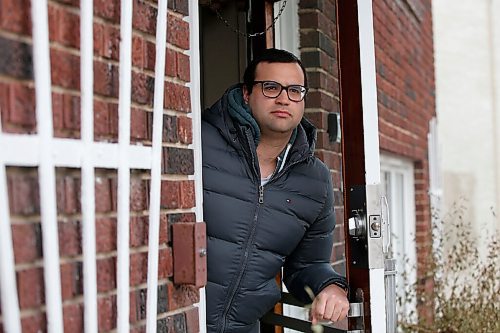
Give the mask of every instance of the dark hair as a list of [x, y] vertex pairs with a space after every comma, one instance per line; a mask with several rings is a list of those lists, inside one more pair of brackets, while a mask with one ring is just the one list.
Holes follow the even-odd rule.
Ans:
[[273, 63], [297, 63], [301, 67], [304, 77], [304, 86], [307, 87], [307, 77], [305, 69], [300, 60], [296, 56], [291, 53], [287, 51], [273, 48], [265, 50], [258, 56], [251, 61], [247, 67], [244, 74], [243, 79], [243, 83], [247, 88], [249, 93], [252, 93], [253, 83], [255, 80], [255, 73], [257, 65], [262, 62]]

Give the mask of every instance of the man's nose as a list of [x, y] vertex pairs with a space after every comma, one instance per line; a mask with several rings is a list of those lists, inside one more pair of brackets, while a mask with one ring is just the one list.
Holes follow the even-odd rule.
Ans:
[[280, 93], [276, 99], [277, 102], [281, 104], [289, 104], [290, 102], [286, 89], [282, 89]]

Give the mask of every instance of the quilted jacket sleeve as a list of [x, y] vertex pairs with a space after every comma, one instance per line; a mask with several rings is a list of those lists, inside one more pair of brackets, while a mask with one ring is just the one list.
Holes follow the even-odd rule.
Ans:
[[333, 231], [335, 227], [335, 217], [333, 205], [333, 193], [331, 182], [326, 183], [326, 196], [324, 206], [318, 217], [309, 228], [301, 241], [292, 254], [286, 259], [284, 267], [284, 282], [287, 288], [295, 298], [307, 304], [312, 302], [305, 290], [305, 286], [310, 287], [315, 296], [325, 287], [333, 283], [347, 289], [347, 282], [345, 278], [333, 270], [330, 263], [331, 252], [333, 243]]

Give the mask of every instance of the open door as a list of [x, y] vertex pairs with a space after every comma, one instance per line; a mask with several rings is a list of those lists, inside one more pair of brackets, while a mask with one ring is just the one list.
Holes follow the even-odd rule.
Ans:
[[343, 158], [345, 207], [345, 227], [347, 276], [351, 287], [351, 302], [362, 303], [363, 316], [351, 319], [349, 323], [349, 332], [361, 332], [390, 333], [395, 331], [394, 288], [394, 261], [386, 256], [390, 238], [387, 201], [381, 195], [377, 99], [372, 0], [347, 1], [337, 0], [339, 72], [341, 117], [343, 136], [342, 154]]
[[201, 99], [203, 109], [212, 105], [224, 92], [231, 85], [242, 81], [244, 70], [251, 59], [257, 54], [263, 50], [274, 46], [274, 38], [273, 29], [266, 28], [272, 26], [273, 16], [273, 1], [261, 1], [239, 0], [235, 1], [219, 0], [199, 0], [200, 37]]
[[[372, 0], [336, 0], [336, 12], [341, 115], [345, 218], [345, 228], [347, 276], [351, 287], [350, 294], [351, 309], [347, 332], [372, 332], [381, 333], [394, 332], [394, 317], [393, 276], [392, 260], [385, 258], [390, 237], [386, 202], [381, 195], [380, 178], [380, 162], [378, 138], [378, 118], [372, 4]], [[250, 60], [263, 49], [274, 46], [273, 29], [266, 29], [273, 24], [273, 1], [240, 0], [236, 1], [218, 0], [200, 0], [200, 30], [202, 106], [207, 108], [219, 97], [229, 85], [241, 81], [244, 70]], [[283, 319], [281, 309], [275, 308], [274, 313], [268, 313], [263, 319], [262, 332], [279, 332], [280, 326], [291, 327], [297, 330], [310, 331], [310, 322], [291, 318]], [[325, 332], [342, 332], [346, 330], [325, 326]], [[295, 301], [284, 296], [283, 303], [294, 305]], [[249, 38], [249, 34], [259, 34]]]

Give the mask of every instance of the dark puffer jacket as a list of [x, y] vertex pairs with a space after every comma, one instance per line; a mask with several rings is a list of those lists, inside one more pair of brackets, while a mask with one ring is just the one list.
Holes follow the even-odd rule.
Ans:
[[284, 281], [289, 291], [297, 298], [307, 303], [311, 302], [304, 290], [304, 286], [309, 286], [315, 294], [331, 283], [346, 285], [345, 279], [334, 271], [329, 263], [332, 245], [332, 236], [335, 225], [333, 206], [333, 194], [330, 173], [324, 164], [313, 156], [316, 130], [305, 118], [297, 128], [296, 136], [283, 169], [272, 177], [266, 185], [261, 186], [255, 143], [255, 130], [230, 116], [228, 110], [228, 98], [235, 88], [231, 88], [214, 106], [204, 112], [202, 126], [203, 158], [204, 217], [207, 224], [208, 248], [208, 282], [206, 287], [207, 303], [207, 332], [257, 332], [259, 318], [273, 307], [281, 295], [274, 278], [284, 265]]

